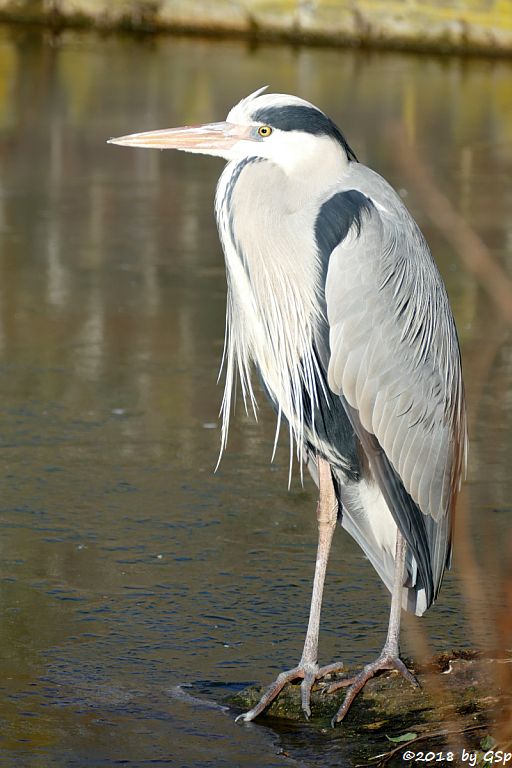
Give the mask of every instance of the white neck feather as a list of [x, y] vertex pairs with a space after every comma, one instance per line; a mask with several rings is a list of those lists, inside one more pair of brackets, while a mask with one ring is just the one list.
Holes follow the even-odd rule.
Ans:
[[[327, 183], [309, 184], [294, 182], [277, 166], [267, 161], [248, 163], [240, 172], [230, 199], [229, 191], [233, 177], [239, 170], [234, 163], [227, 166], [219, 182], [216, 200], [216, 209], [220, 234], [225, 253], [228, 283], [228, 297], [225, 348], [223, 358], [226, 375], [225, 390], [221, 409], [223, 420], [221, 454], [227, 440], [231, 404], [234, 393], [237, 368], [246, 407], [250, 401], [256, 415], [256, 401], [250, 379], [251, 362], [256, 364], [266, 387], [278, 410], [278, 431], [282, 412], [290, 425], [291, 451], [295, 441], [298, 457], [301, 462], [304, 443], [303, 393], [308, 393], [312, 407], [318, 401], [316, 367], [312, 342], [314, 325], [318, 319], [319, 305], [317, 295], [320, 273], [314, 230], [315, 219], [319, 204], [320, 186], [325, 190]], [[314, 196], [304, 199], [304, 187]]]

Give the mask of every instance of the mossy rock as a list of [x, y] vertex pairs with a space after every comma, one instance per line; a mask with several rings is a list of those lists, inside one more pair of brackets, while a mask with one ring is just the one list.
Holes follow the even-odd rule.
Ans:
[[[326, 695], [326, 683], [314, 686], [311, 698], [311, 718], [307, 721], [301, 708], [300, 684], [289, 684], [261, 717], [261, 721], [278, 731], [300, 727], [323, 733], [329, 738], [331, 733], [346, 740], [346, 757], [352, 763], [373, 761], [374, 756], [385, 753], [384, 762], [389, 765], [403, 765], [403, 751], [409, 748], [425, 751], [462, 748], [479, 750], [484, 737], [498, 732], [503, 713], [512, 710], [512, 687], [510, 683], [511, 659], [489, 658], [472, 651], [455, 651], [439, 655], [423, 666], [406, 663], [416, 675], [421, 687], [416, 689], [395, 672], [382, 674], [370, 681], [356, 699], [343, 722], [333, 731], [330, 726], [333, 717], [343, 702], [346, 688]], [[240, 712], [248, 710], [256, 704], [265, 689], [257, 686], [247, 688], [230, 697], [229, 706]], [[408, 734], [410, 741], [393, 741]], [[342, 676], [330, 677], [329, 683]], [[347, 669], [348, 677], [356, 671]]]

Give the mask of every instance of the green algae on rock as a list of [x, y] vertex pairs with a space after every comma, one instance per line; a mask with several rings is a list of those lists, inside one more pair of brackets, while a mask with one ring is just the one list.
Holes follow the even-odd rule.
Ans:
[[[415, 689], [395, 672], [381, 675], [368, 682], [353, 704], [345, 720], [335, 729], [346, 741], [347, 759], [365, 762], [377, 757], [388, 764], [403, 764], [403, 754], [418, 741], [417, 750], [443, 752], [451, 749], [454, 755], [462, 754], [461, 750], [471, 748], [477, 753], [484, 737], [498, 728], [503, 712], [512, 706], [512, 692], [505, 681], [503, 670], [512, 663], [512, 659], [484, 657], [477, 652], [456, 651], [437, 656], [428, 664], [413, 669], [421, 685], [421, 689]], [[329, 739], [331, 719], [343, 701], [344, 693], [343, 688], [331, 695], [325, 693], [326, 685], [315, 685], [311, 698], [312, 717], [307, 722], [301, 708], [299, 684], [287, 685], [265, 713], [263, 720], [277, 730], [293, 725], [324, 732]], [[260, 687], [249, 687], [230, 697], [229, 705], [238, 711], [249, 709], [258, 701], [264, 689]], [[346, 670], [348, 676], [357, 670]]]

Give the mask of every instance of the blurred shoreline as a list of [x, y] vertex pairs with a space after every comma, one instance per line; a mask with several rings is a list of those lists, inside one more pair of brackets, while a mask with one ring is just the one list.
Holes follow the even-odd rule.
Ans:
[[270, 41], [309, 45], [399, 50], [445, 54], [452, 53], [498, 57], [512, 56], [512, 5], [505, 0], [396, 0], [392, 3], [381, 0], [294, 0], [218, 0], [214, 3], [194, 0], [161, 0], [157, 2], [138, 0], [55, 0], [35, 3], [31, 0], [0, 0], [0, 22], [44, 26], [56, 31], [67, 28], [92, 29], [102, 32], [158, 33], [241, 38], [257, 41]]

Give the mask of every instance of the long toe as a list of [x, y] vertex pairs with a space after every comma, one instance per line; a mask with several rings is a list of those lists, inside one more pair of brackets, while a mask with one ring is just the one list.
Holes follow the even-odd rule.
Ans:
[[417, 688], [420, 688], [421, 686], [418, 680], [414, 674], [408, 669], [404, 663], [400, 658], [396, 657], [397, 658], [393, 658], [393, 665], [396, 670], [412, 685]]
[[311, 694], [312, 688], [316, 680], [316, 675], [314, 671], [308, 671], [304, 676], [304, 678], [301, 684], [301, 706], [307, 720], [311, 715]]
[[256, 705], [250, 710], [236, 717], [235, 722], [243, 721], [244, 722], [249, 722], [253, 720], [265, 710], [274, 700], [279, 694], [285, 685], [289, 682], [293, 682], [294, 680], [304, 678], [305, 672], [300, 665], [290, 670], [281, 672], [273, 683], [269, 686]]
[[384, 671], [396, 670], [409, 682], [416, 687], [420, 686], [415, 676], [410, 672], [402, 661], [396, 656], [391, 656], [386, 654], [380, 656], [377, 660], [365, 666], [359, 674], [352, 678], [334, 683], [327, 689], [327, 693], [331, 693], [342, 687], [348, 687], [344, 701], [331, 723], [333, 727], [344, 719], [356, 697], [364, 687], [368, 681], [378, 673]]
[[307, 719], [311, 714], [311, 693], [314, 683], [332, 672], [343, 670], [343, 662], [338, 662], [319, 668], [316, 664], [300, 662], [297, 667], [280, 673], [276, 679], [268, 688], [254, 707], [246, 712], [237, 716], [235, 721], [250, 722], [260, 715], [277, 697], [286, 684], [301, 679], [301, 705]]

